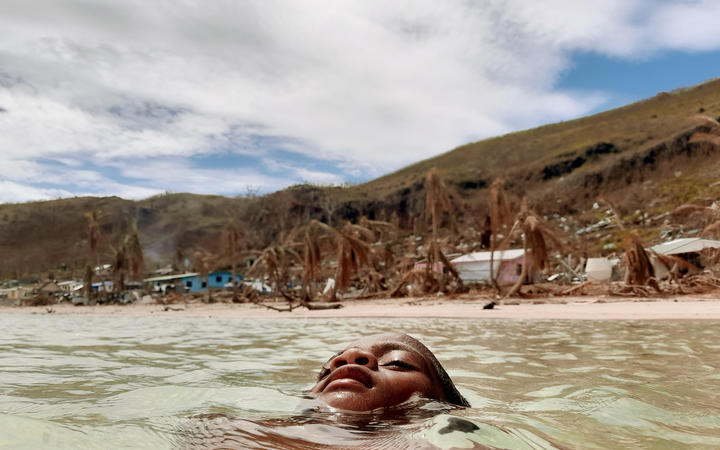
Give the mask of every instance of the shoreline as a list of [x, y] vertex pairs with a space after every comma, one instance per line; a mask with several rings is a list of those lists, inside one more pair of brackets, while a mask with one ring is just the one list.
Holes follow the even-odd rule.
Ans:
[[[343, 300], [341, 309], [318, 310], [296, 309], [291, 312], [279, 312], [251, 303], [234, 304], [230, 303], [195, 303], [110, 305], [76, 306], [66, 303], [44, 306], [0, 306], [0, 315], [28, 314], [45, 315], [140, 317], [233, 318], [283, 319], [332, 318], [425, 318], [535, 320], [720, 320], [720, 301], [715, 294], [692, 294], [659, 298], [598, 296], [572, 297], [558, 297], [542, 299], [508, 299], [491, 309], [483, 309], [490, 299], [474, 296], [464, 296], [457, 298], [432, 297], [428, 298], [386, 298], [366, 300]], [[275, 302], [274, 306], [282, 306], [283, 302]]]

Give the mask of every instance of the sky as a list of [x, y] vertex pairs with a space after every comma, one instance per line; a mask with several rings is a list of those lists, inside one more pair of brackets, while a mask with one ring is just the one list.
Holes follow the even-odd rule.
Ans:
[[234, 196], [272, 192], [294, 184], [343, 185], [361, 183], [476, 140], [599, 112], [680, 87], [689, 86], [720, 76], [720, 2], [713, 0], [606, 0], [591, 2], [571, 0], [226, 0], [1, 0], [0, 15], [0, 203], [90, 195], [140, 199], [168, 191]]

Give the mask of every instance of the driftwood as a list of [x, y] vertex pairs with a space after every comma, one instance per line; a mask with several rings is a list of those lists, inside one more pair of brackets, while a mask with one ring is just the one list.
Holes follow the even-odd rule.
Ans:
[[309, 310], [318, 310], [339, 309], [343, 307], [342, 303], [333, 302], [314, 302], [298, 300], [293, 299], [285, 293], [281, 293], [288, 301], [287, 305], [281, 306], [277, 306], [263, 302], [255, 298], [249, 298], [249, 301], [256, 305], [264, 307], [268, 309], [280, 312], [291, 312], [295, 309], [303, 307]]
[[588, 287], [596, 285], [597, 283], [593, 281], [585, 281], [578, 285], [574, 286], [559, 293], [561, 295], [571, 295], [583, 290]]

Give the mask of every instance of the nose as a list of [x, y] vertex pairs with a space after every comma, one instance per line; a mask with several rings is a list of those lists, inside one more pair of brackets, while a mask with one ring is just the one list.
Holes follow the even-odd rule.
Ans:
[[344, 365], [351, 364], [355, 364], [365, 366], [372, 370], [377, 370], [378, 366], [378, 362], [376, 357], [372, 353], [362, 349], [356, 348], [349, 348], [334, 358], [330, 364], [330, 369], [333, 370]]

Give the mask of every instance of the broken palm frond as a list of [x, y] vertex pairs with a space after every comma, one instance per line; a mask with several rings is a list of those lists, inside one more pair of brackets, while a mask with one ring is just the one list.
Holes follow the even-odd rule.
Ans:
[[385, 281], [385, 276], [371, 267], [365, 269], [360, 277], [359, 276], [360, 280], [364, 286], [363, 296], [371, 295], [378, 292], [382, 292], [386, 290]]
[[489, 191], [490, 226], [493, 233], [496, 234], [500, 231], [503, 226], [510, 224], [512, 217], [509, 204], [503, 188], [504, 183], [504, 179], [495, 179], [491, 185]]
[[334, 242], [336, 250], [336, 261], [337, 265], [335, 279], [335, 284], [329, 295], [331, 301], [337, 300], [337, 289], [343, 290], [348, 287], [351, 276], [358, 272], [360, 268], [368, 264], [370, 248], [370, 242], [374, 242], [375, 238], [375, 234], [369, 229], [360, 225], [354, 224], [347, 222], [338, 230], [316, 220], [312, 220], [309, 226], [317, 229], [328, 234]]
[[633, 285], [629, 284], [621, 285], [614, 283], [612, 283], [608, 291], [608, 294], [614, 296], [626, 296], [649, 297], [662, 293], [659, 287], [652, 292], [649, 287], [641, 285]]
[[497, 283], [494, 271], [494, 253], [496, 249], [496, 245], [497, 237], [503, 227], [512, 221], [509, 203], [503, 189], [504, 180], [500, 179], [495, 179], [491, 185], [489, 191], [489, 204], [488, 208], [490, 212], [490, 261], [489, 265], [491, 282], [497, 291], [500, 292], [500, 288]]
[[694, 290], [693, 293], [703, 293], [710, 292], [717, 289], [720, 289], [720, 279], [707, 272], [701, 272], [703, 273], [694, 274], [686, 276], [683, 283], [684, 287]]
[[[463, 287], [461, 279], [458, 272], [445, 256], [439, 244], [436, 240], [432, 239], [427, 244], [427, 261], [425, 269], [427, 278], [434, 278], [436, 281], [437, 290], [429, 291], [425, 293], [444, 291], [455, 292]], [[449, 275], [449, 279], [445, 276], [446, 270]]]
[[676, 275], [682, 276], [683, 274], [698, 271], [698, 267], [682, 258], [677, 256], [660, 254], [651, 250], [651, 254], [657, 258], [668, 270], [673, 276]]
[[548, 261], [548, 250], [546, 241], [550, 241], [558, 247], [563, 247], [556, 233], [532, 211], [528, 209], [526, 204], [523, 200], [522, 208], [508, 238], [511, 238], [513, 230], [519, 225], [523, 235], [522, 235], [524, 254], [522, 269], [519, 279], [505, 296], [506, 297], [520, 292], [520, 288], [526, 279], [530, 268], [534, 271], [546, 269]]
[[266, 277], [272, 282], [275, 292], [284, 296], [284, 288], [287, 284], [289, 280], [289, 268], [293, 262], [300, 259], [298, 254], [292, 249], [286, 246], [278, 245], [269, 247], [263, 251], [248, 272], [253, 276], [260, 277]]
[[359, 268], [367, 264], [369, 252], [369, 245], [366, 243], [350, 236], [346, 235], [340, 239], [338, 248], [337, 259], [338, 264], [337, 271], [336, 286], [344, 290], [349, 285], [350, 277], [357, 272]]
[[[425, 204], [425, 215], [426, 221], [429, 217], [432, 221], [433, 238], [437, 238], [437, 233], [442, 217], [443, 212], [451, 212], [453, 209], [453, 204], [448, 191], [444, 183], [437, 174], [436, 168], [432, 168], [428, 173], [425, 180], [426, 199]], [[450, 215], [451, 220], [455, 218]]]
[[385, 221], [381, 220], [369, 220], [366, 216], [362, 216], [358, 222], [358, 225], [368, 230], [375, 230], [381, 233], [384, 232], [393, 233], [398, 230], [397, 226], [390, 222]]
[[651, 262], [636, 231], [632, 231], [626, 241], [626, 272], [624, 281], [626, 285], [633, 285], [642, 286], [649, 285], [659, 292], [661, 292], [655, 276], [655, 272]]
[[570, 288], [564, 290], [559, 293], [559, 295], [567, 296], [581, 294], [585, 293], [586, 290], [598, 287], [599, 283], [592, 281], [586, 281], [581, 283]]
[[308, 301], [313, 298], [313, 288], [316, 277], [322, 263], [321, 251], [318, 239], [313, 236], [310, 231], [309, 226], [305, 231], [303, 238], [303, 266], [302, 289], [302, 296], [304, 300]]
[[[417, 269], [411, 266], [405, 261], [401, 262], [396, 268], [404, 269], [403, 275], [390, 293], [391, 298], [406, 295], [444, 292], [452, 294], [465, 290], [461, 277], [455, 268], [440, 249], [440, 244], [430, 237], [425, 245], [426, 255], [423, 268]], [[407, 286], [412, 286], [412, 291]]]
[[429, 277], [426, 270], [422, 269], [414, 269], [405, 273], [394, 289], [390, 293], [390, 297], [399, 297], [409, 295], [416, 293], [413, 289], [420, 293], [437, 292], [437, 280], [433, 277]]

